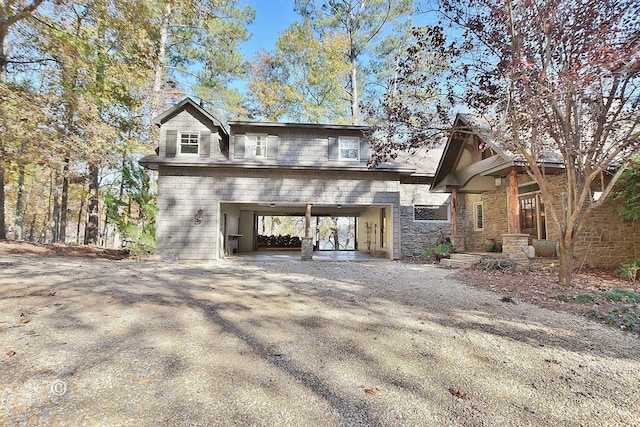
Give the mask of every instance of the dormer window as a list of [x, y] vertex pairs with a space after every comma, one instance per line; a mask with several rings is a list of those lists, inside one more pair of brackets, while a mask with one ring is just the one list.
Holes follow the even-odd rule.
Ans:
[[246, 147], [245, 158], [267, 158], [267, 134], [248, 134]]
[[180, 154], [190, 154], [197, 155], [199, 152], [199, 143], [200, 137], [199, 133], [180, 133], [180, 145], [179, 143]]
[[358, 138], [339, 137], [339, 160], [359, 160], [359, 154], [360, 142]]

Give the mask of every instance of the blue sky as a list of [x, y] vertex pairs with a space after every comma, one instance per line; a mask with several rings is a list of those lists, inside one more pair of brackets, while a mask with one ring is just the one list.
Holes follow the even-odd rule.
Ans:
[[279, 33], [289, 27], [292, 22], [297, 21], [300, 17], [294, 10], [294, 0], [241, 0], [239, 5], [244, 6], [248, 5], [257, 11], [254, 21], [248, 28], [252, 34], [251, 39], [244, 44], [242, 50], [246, 60], [251, 60], [256, 52], [262, 49], [269, 51], [273, 49]]

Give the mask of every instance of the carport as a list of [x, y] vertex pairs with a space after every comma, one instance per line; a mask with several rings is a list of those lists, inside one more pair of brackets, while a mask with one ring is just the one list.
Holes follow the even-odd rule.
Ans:
[[[390, 258], [392, 238], [386, 232], [387, 215], [393, 210], [390, 205], [322, 204], [313, 204], [311, 211], [311, 226], [315, 255], [328, 260], [354, 260], [359, 259], [358, 253], [369, 259], [373, 256], [377, 258]], [[299, 247], [291, 247], [264, 244], [264, 218], [300, 218], [300, 224], [304, 223], [306, 204], [295, 203], [235, 202], [221, 202], [220, 207], [221, 235], [225, 236], [224, 245], [224, 256], [239, 255], [246, 256], [251, 253], [256, 257], [265, 257], [257, 253], [268, 252], [284, 252], [295, 252], [299, 258]], [[349, 227], [349, 238], [338, 241], [339, 230], [327, 231], [327, 227], [319, 227], [323, 220], [329, 218], [339, 227], [345, 226]], [[286, 237], [292, 237], [294, 246], [296, 239], [304, 237], [304, 228], [300, 227], [296, 230], [292, 230]], [[326, 235], [334, 232], [333, 240]], [[337, 249], [334, 243], [340, 241]]]

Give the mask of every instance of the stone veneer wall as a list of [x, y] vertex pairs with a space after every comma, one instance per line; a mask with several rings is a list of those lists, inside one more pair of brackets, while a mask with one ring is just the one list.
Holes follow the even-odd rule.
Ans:
[[451, 223], [431, 223], [415, 222], [413, 218], [413, 206], [400, 206], [400, 223], [402, 237], [401, 250], [403, 258], [411, 258], [424, 256], [425, 249], [431, 246], [431, 240], [434, 238], [438, 239], [443, 235], [450, 238], [451, 232]]
[[[411, 258], [424, 256], [425, 250], [431, 246], [431, 239], [443, 237], [451, 237], [451, 222], [434, 223], [414, 221], [414, 205], [439, 205], [445, 202], [450, 204], [450, 194], [433, 193], [429, 192], [429, 182], [414, 178], [403, 178], [400, 190], [400, 218], [401, 250], [402, 258]], [[465, 215], [465, 207], [464, 198], [459, 197], [459, 215]], [[459, 233], [463, 235], [466, 231], [463, 224], [459, 224]]]
[[[575, 245], [574, 254], [574, 265], [578, 268], [584, 265], [589, 268], [602, 267], [616, 267], [631, 260], [640, 258], [640, 221], [626, 221], [617, 218], [618, 207], [616, 202], [608, 199], [604, 205], [594, 211], [579, 235]], [[561, 205], [560, 196], [564, 183], [563, 176], [554, 176], [549, 179], [550, 186], [555, 189], [553, 193], [557, 195], [555, 203]], [[557, 239], [558, 233], [550, 222], [547, 226], [549, 239]]]
[[[482, 194], [483, 217], [484, 229], [480, 232], [475, 232], [473, 241], [475, 249], [480, 251], [484, 250], [484, 243], [485, 239], [494, 239], [498, 244], [502, 244], [502, 234], [506, 234], [508, 229], [507, 206], [507, 185], [503, 183], [500, 187], [496, 187], [495, 191], [490, 191]], [[473, 222], [471, 228], [473, 231]]]
[[[574, 264], [576, 268], [583, 266], [592, 268], [599, 267], [616, 267], [625, 262], [640, 258], [640, 221], [625, 221], [617, 219], [617, 207], [614, 202], [608, 201], [602, 207], [595, 210], [580, 234], [576, 243], [574, 255]], [[502, 243], [501, 234], [507, 233], [507, 209], [506, 182], [494, 191], [483, 193], [482, 198], [484, 209], [484, 230], [480, 239], [473, 231], [473, 222], [467, 236], [473, 236], [470, 240], [476, 249], [481, 250], [481, 243], [486, 238], [495, 238], [497, 243]], [[561, 206], [560, 197], [564, 187], [564, 177], [561, 175], [549, 176], [547, 181], [550, 191], [556, 195], [555, 206]], [[550, 219], [547, 223], [547, 239], [557, 240], [558, 233]], [[519, 184], [531, 183], [531, 178], [523, 174], [519, 178]], [[473, 198], [468, 194], [465, 198], [467, 203], [472, 203]]]

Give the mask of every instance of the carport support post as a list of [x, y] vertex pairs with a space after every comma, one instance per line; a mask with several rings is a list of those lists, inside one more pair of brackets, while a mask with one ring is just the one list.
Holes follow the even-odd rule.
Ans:
[[311, 209], [313, 205], [309, 203], [306, 205], [305, 222], [305, 235], [302, 240], [301, 255], [301, 260], [305, 261], [313, 259], [313, 238], [311, 232]]

